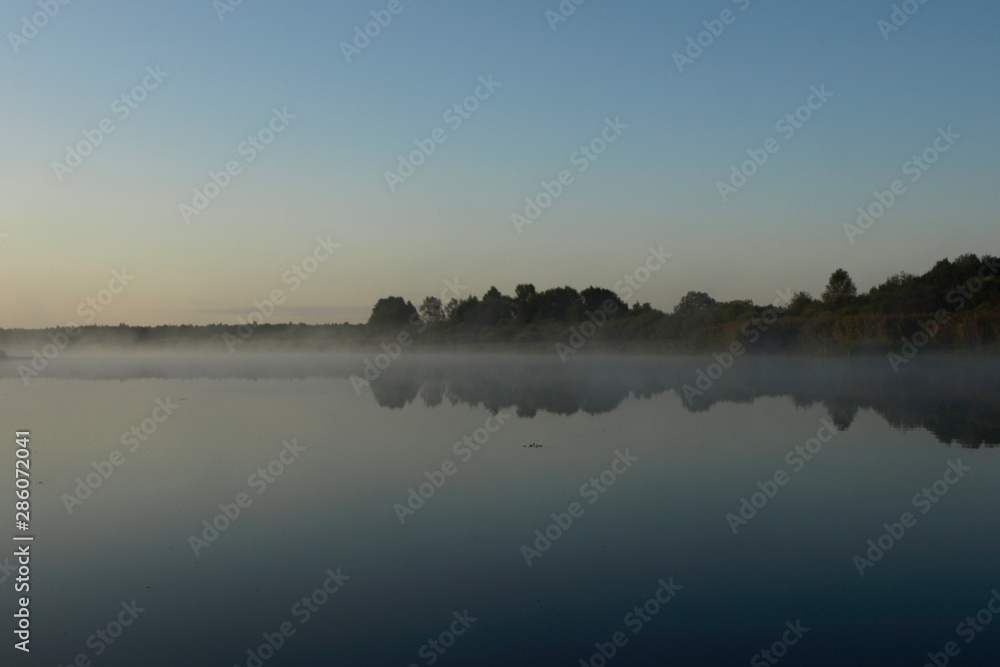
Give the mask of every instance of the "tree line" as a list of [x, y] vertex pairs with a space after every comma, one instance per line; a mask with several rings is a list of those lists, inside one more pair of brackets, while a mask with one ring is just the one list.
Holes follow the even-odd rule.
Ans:
[[[822, 293], [816, 297], [804, 291], [784, 294], [778, 305], [757, 305], [748, 299], [720, 301], [703, 292], [689, 291], [668, 313], [640, 302], [629, 305], [613, 290], [592, 286], [579, 291], [569, 286], [540, 290], [528, 283], [517, 285], [512, 296], [491, 287], [485, 294], [442, 302], [438, 297], [425, 297], [418, 307], [398, 295], [378, 299], [366, 324], [314, 324], [256, 321], [239, 325], [82, 326], [70, 337], [69, 346], [219, 346], [236, 332], [249, 348], [264, 345], [321, 350], [336, 345], [377, 345], [405, 332], [419, 345], [439, 346], [504, 344], [548, 350], [583, 330], [591, 348], [633, 351], [706, 352], [725, 348], [738, 339], [756, 352], [806, 351], [840, 353], [866, 349], [897, 350], [903, 339], [923, 330], [929, 337], [929, 347], [970, 349], [1000, 347], [1000, 260], [996, 256], [965, 254], [953, 260], [942, 259], [923, 275], [897, 273], [862, 293], [845, 269], [833, 270]], [[10, 353], [49, 343], [59, 330], [0, 330], [0, 348]]]
[[841, 268], [833, 271], [822, 294], [817, 297], [803, 291], [790, 294], [781, 306], [758, 305], [749, 300], [720, 301], [703, 292], [690, 291], [667, 313], [644, 303], [627, 304], [612, 290], [592, 286], [580, 291], [568, 286], [538, 291], [533, 284], [518, 284], [512, 296], [491, 287], [482, 297], [470, 296], [445, 302], [428, 295], [418, 307], [398, 296], [382, 298], [375, 305], [366, 326], [372, 332], [400, 328], [417, 319], [427, 324], [429, 338], [449, 342], [514, 343], [557, 341], [565, 337], [567, 329], [594, 320], [593, 314], [603, 312], [595, 339], [607, 342], [650, 341], [679, 341], [697, 347], [732, 339], [746, 323], [765, 319], [777, 333], [770, 336], [769, 346], [782, 348], [820, 345], [893, 344], [919, 326], [921, 317], [944, 311], [958, 323], [944, 338], [956, 344], [995, 344], [1000, 330], [1000, 261], [996, 256], [964, 254], [954, 260], [942, 259], [923, 275], [898, 272], [866, 292], [860, 292], [848, 272]]

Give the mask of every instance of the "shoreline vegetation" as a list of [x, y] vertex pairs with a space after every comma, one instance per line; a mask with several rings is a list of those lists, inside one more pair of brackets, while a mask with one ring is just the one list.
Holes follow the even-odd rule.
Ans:
[[939, 261], [922, 276], [898, 273], [862, 294], [844, 269], [834, 270], [822, 295], [778, 290], [773, 304], [758, 305], [749, 300], [717, 301], [704, 292], [688, 292], [669, 314], [644, 303], [627, 304], [616, 291], [592, 286], [581, 291], [566, 286], [538, 292], [532, 284], [519, 284], [511, 297], [493, 287], [481, 297], [469, 296], [444, 303], [436, 297], [426, 297], [418, 308], [398, 295], [377, 300], [367, 324], [304, 324], [270, 322], [280, 316], [272, 304], [257, 304], [238, 325], [80, 326], [74, 322], [51, 329], [0, 329], [0, 356], [0, 361], [48, 344], [60, 349], [111, 348], [122, 351], [156, 348], [198, 348], [204, 351], [316, 351], [394, 346], [431, 351], [557, 353], [564, 358], [574, 353], [653, 354], [709, 354], [739, 349], [753, 354], [836, 355], [932, 352], [1000, 354], [1000, 258], [968, 254]]

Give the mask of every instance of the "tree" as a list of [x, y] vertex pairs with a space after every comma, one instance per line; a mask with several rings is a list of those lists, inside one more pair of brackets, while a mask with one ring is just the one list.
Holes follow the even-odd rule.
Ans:
[[540, 320], [546, 320], [572, 323], [580, 320], [584, 315], [583, 309], [579, 293], [574, 289], [568, 286], [546, 290], [536, 295], [532, 300], [533, 318]]
[[822, 300], [827, 307], [837, 308], [848, 304], [857, 297], [857, 289], [853, 281], [849, 275], [844, 269], [839, 268], [832, 273], [826, 288], [822, 296]]
[[605, 288], [592, 287], [583, 290], [580, 294], [585, 309], [590, 312], [596, 312], [602, 310], [608, 301], [614, 304], [611, 308], [616, 316], [624, 315], [628, 312], [628, 307], [615, 292]]
[[705, 315], [704, 322], [705, 325], [711, 325], [720, 323], [749, 320], [757, 315], [758, 311], [751, 300], [738, 300], [717, 303], [707, 310]]
[[407, 325], [412, 317], [417, 315], [417, 309], [410, 303], [397, 296], [380, 298], [374, 306], [367, 326], [382, 328], [396, 327], [400, 328]]
[[685, 336], [705, 325], [708, 314], [717, 304], [716, 300], [711, 297], [706, 293], [702, 292], [689, 291], [678, 303], [675, 307], [671, 318], [674, 331], [681, 336]]
[[515, 315], [518, 321], [522, 323], [529, 323], [533, 319], [535, 300], [537, 296], [536, 287], [532, 284], [518, 284], [515, 290], [515, 297], [514, 301]]
[[446, 320], [450, 322], [456, 322], [457, 318], [456, 314], [458, 310], [460, 303], [457, 299], [452, 297], [444, 309], [444, 315]]
[[673, 314], [683, 317], [694, 315], [708, 310], [718, 302], [706, 293], [702, 292], [689, 291], [679, 302], [673, 310]]
[[470, 296], [463, 299], [456, 304], [449, 319], [456, 323], [477, 324], [480, 316], [480, 302], [478, 297]]
[[444, 318], [444, 310], [440, 299], [432, 296], [427, 296], [420, 307], [419, 312], [422, 319], [427, 322], [441, 322]]
[[532, 284], [518, 284], [515, 290], [515, 296], [518, 301], [528, 302], [536, 295], [536, 287]]
[[977, 275], [982, 265], [980, 258], [974, 254], [967, 253], [957, 257], [952, 264], [960, 280], [966, 278], [970, 278]]
[[514, 298], [501, 294], [495, 286], [492, 286], [488, 292], [484, 295], [480, 304], [479, 323], [490, 327], [503, 320], [511, 320], [515, 315], [516, 310]]
[[936, 309], [943, 295], [937, 294], [929, 282], [905, 272], [900, 272], [889, 277], [880, 285], [871, 288], [868, 294], [867, 312], [890, 314], [925, 312], [930, 312]]
[[794, 294], [787, 308], [787, 315], [794, 317], [799, 317], [805, 315], [807, 309], [816, 302], [808, 292], [801, 291]]

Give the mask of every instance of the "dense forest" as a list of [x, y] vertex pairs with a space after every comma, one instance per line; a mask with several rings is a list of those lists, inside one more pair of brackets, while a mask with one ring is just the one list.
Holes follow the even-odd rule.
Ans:
[[232, 352], [276, 343], [320, 349], [337, 344], [378, 345], [396, 341], [403, 346], [435, 347], [512, 345], [550, 351], [603, 350], [709, 352], [727, 349], [736, 342], [751, 352], [795, 351], [833, 353], [895, 350], [908, 344], [916, 348], [996, 350], [1000, 345], [1000, 258], [967, 254], [953, 260], [943, 259], [921, 276], [898, 272], [862, 294], [844, 269], [835, 270], [818, 298], [804, 292], [782, 294], [771, 304], [758, 305], [749, 300], [719, 301], [702, 292], [688, 292], [668, 314], [645, 303], [626, 304], [616, 291], [594, 286], [579, 291], [567, 286], [538, 291], [533, 284], [519, 284], [511, 296], [491, 287], [482, 297], [472, 296], [443, 302], [435, 296], [425, 297], [418, 307], [396, 295], [378, 299], [367, 323], [317, 325], [272, 323], [281, 313], [242, 320], [240, 325], [129, 327], [86, 326], [61, 334], [62, 330], [0, 330], [0, 345], [10, 352], [25, 345], [45, 343], [75, 345], [224, 345]]

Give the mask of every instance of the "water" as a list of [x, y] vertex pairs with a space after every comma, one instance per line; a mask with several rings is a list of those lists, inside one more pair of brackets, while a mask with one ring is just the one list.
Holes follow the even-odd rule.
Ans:
[[[1000, 621], [957, 635], [957, 625], [985, 607], [1000, 584], [1000, 519], [996, 510], [1000, 466], [997, 361], [918, 359], [894, 374], [885, 360], [742, 359], [691, 402], [682, 393], [708, 364], [699, 359], [581, 358], [564, 365], [553, 357], [410, 357], [397, 360], [369, 386], [351, 385], [365, 365], [361, 356], [239, 356], [58, 359], [25, 387], [13, 362], [0, 365], [0, 398], [8, 453], [17, 429], [31, 429], [32, 461], [31, 655], [17, 664], [70, 665], [81, 653], [94, 665], [258, 665], [322, 665], [479, 665], [601, 665], [599, 643], [615, 665], [772, 664], [755, 655], [787, 637], [781, 665], [922, 665], [953, 640], [960, 652], [951, 664], [996, 665]], [[857, 564], [887, 524], [902, 535], [871, 565]], [[742, 498], [762, 505], [751, 518], [738, 520]], [[6, 576], [3, 605], [13, 613], [12, 576]], [[4, 535], [15, 534], [12, 506], [3, 513]], [[220, 503], [233, 515], [242, 499], [237, 520], [220, 519]], [[914, 515], [909, 527], [893, 527], [906, 511]], [[267, 633], [279, 649], [259, 651]], [[936, 499], [913, 502], [925, 487]], [[8, 629], [4, 654], [15, 655]], [[554, 513], [568, 528], [551, 528]], [[547, 528], [554, 540], [535, 542]], [[215, 537], [202, 522], [215, 520]]]

